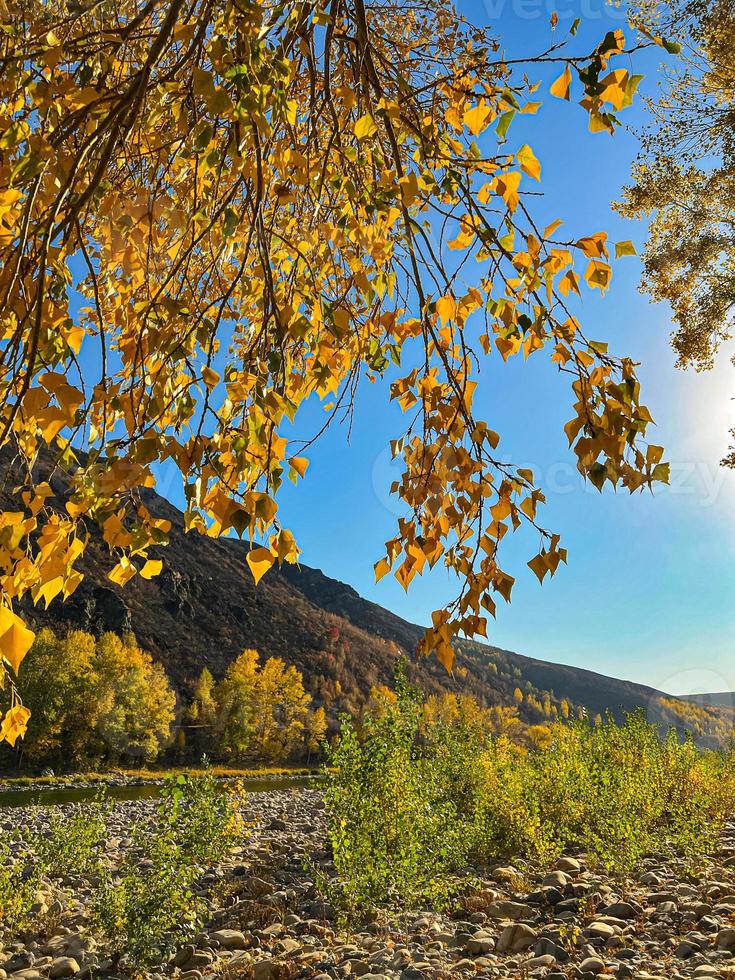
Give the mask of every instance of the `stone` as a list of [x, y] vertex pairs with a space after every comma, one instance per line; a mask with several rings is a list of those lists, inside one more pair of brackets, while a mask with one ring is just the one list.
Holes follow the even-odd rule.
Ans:
[[221, 948], [228, 950], [237, 950], [246, 949], [247, 943], [244, 934], [240, 931], [233, 929], [221, 929], [214, 932], [210, 933], [210, 938], [216, 940], [219, 944]]
[[637, 918], [643, 910], [633, 905], [629, 902], [616, 902], [604, 908], [604, 914], [618, 919], [629, 920]]
[[532, 917], [534, 913], [532, 908], [528, 904], [504, 900], [491, 903], [487, 909], [487, 915], [492, 918], [499, 919], [510, 919], [515, 921]]
[[498, 954], [509, 952], [514, 953], [520, 952], [535, 944], [537, 938], [537, 934], [535, 930], [529, 926], [522, 923], [518, 923], [508, 926], [502, 931], [497, 941], [496, 950]]
[[60, 980], [60, 978], [65, 978], [73, 976], [80, 972], [80, 966], [75, 958], [62, 956], [53, 960], [50, 967], [49, 974], [51, 980]]
[[581, 869], [580, 862], [575, 858], [563, 856], [557, 860], [555, 866], [556, 870], [575, 876], [580, 873]]
[[597, 957], [586, 957], [579, 965], [580, 971], [584, 973], [599, 974], [605, 970], [605, 962]]
[[495, 949], [495, 938], [484, 932], [478, 932], [469, 939], [466, 944], [466, 951], [473, 956], [479, 956], [491, 952]]
[[566, 949], [548, 937], [542, 936], [535, 945], [534, 950], [535, 957], [546, 956], [551, 955], [556, 962], [564, 962], [569, 959], [569, 955]]
[[615, 935], [615, 927], [605, 922], [599, 921], [593, 921], [584, 931], [584, 935], [591, 938], [608, 939]]
[[715, 939], [715, 947], [720, 950], [735, 951], [735, 928], [726, 928], [719, 931]]

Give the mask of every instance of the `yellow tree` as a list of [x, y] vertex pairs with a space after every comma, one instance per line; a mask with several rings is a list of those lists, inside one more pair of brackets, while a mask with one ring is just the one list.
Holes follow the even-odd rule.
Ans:
[[241, 756], [249, 754], [261, 759], [282, 760], [312, 737], [306, 733], [310, 722], [316, 721], [315, 737], [324, 717], [310, 719], [310, 697], [304, 688], [302, 675], [295, 667], [286, 665], [281, 658], [270, 658], [260, 667], [258, 652], [251, 649], [243, 652], [229, 667], [224, 679], [216, 688], [215, 697], [218, 706], [216, 728], [222, 748], [228, 753]]
[[255, 727], [256, 701], [255, 691], [259, 666], [259, 653], [253, 649], [247, 649], [229, 665], [224, 679], [215, 687], [214, 696], [217, 708], [216, 713], [215, 727], [220, 746], [225, 752], [237, 755], [244, 755], [248, 750], [252, 741]]
[[[161, 571], [148, 549], [165, 543], [169, 524], [150, 515], [140, 492], [153, 485], [156, 463], [178, 467], [185, 490], [187, 529], [213, 536], [234, 531], [255, 543], [247, 559], [256, 581], [276, 562], [297, 560], [297, 542], [278, 520], [277, 493], [283, 479], [302, 480], [309, 460], [284, 434], [305, 402], [320, 399], [329, 420], [352, 409], [358, 381], [387, 378], [388, 393], [407, 414], [406, 428], [391, 445], [404, 470], [395, 488], [406, 509], [375, 573], [393, 572], [403, 585], [440, 561], [459, 576], [457, 601], [437, 612], [421, 646], [451, 666], [454, 636], [484, 634], [498, 594], [508, 601], [514, 579], [501, 562], [500, 543], [506, 531], [527, 524], [539, 532], [530, 567], [543, 580], [567, 555], [536, 514], [544, 496], [530, 471], [509, 464], [498, 433], [472, 410], [479, 366], [487, 358], [546, 356], [570, 378], [575, 409], [566, 430], [581, 472], [600, 488], [606, 481], [633, 490], [667, 478], [660, 450], [644, 441], [651, 416], [641, 401], [633, 364], [587, 336], [571, 305], [581, 287], [605, 291], [611, 276], [607, 236], [596, 229], [578, 239], [534, 221], [532, 191], [542, 172], [533, 149], [513, 139], [512, 119], [539, 107], [532, 63], [559, 63], [553, 96], [580, 99], [593, 129], [612, 132], [637, 85], [622, 31], [610, 32], [592, 52], [555, 49], [523, 64], [506, 62], [496, 38], [462, 20], [447, 0], [393, 5], [376, 0], [290, 0], [272, 5], [236, 0], [120, 0], [70, 6], [39, 0], [3, 0], [0, 7], [0, 447], [12, 461], [18, 504], [0, 517], [0, 653], [14, 674], [34, 638], [15, 610], [21, 597], [44, 604], [75, 591], [89, 524], [98, 524], [112, 556], [110, 578], [118, 584]], [[15, 741], [28, 721], [10, 683], [1, 736]], [[36, 463], [40, 453], [70, 485], [70, 500], [61, 505]]]
[[108, 632], [97, 643], [95, 666], [98, 683], [96, 703], [95, 727], [102, 739], [104, 750], [115, 759], [122, 756], [132, 759], [152, 761], [169, 740], [174, 719], [176, 699], [162, 665], [153, 662], [150, 654], [141, 650], [131, 636], [122, 639]]
[[69, 762], [83, 758], [88, 746], [96, 711], [96, 696], [99, 689], [99, 681], [96, 671], [94, 636], [82, 631], [73, 631], [63, 637], [57, 637], [50, 629], [43, 629], [38, 634], [25, 660], [20, 686], [23, 701], [32, 712], [29, 728], [23, 747], [23, 756], [34, 762], [44, 760]]

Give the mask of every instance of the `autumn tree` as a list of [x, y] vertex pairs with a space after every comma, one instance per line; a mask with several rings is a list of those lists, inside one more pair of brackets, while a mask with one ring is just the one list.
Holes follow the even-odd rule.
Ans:
[[709, 368], [721, 343], [731, 336], [733, 310], [735, 306], [735, 10], [728, 0], [673, 0], [666, 4], [651, 0], [640, 0], [632, 6], [635, 19], [644, 32], [665, 30], [679, 54], [658, 99], [651, 103], [652, 121], [644, 135], [643, 150], [619, 209], [629, 217], [651, 216], [650, 231], [644, 257], [643, 287], [655, 299], [670, 303], [676, 324], [672, 342], [681, 367]]
[[[86, 5], [4, 0], [0, 14], [0, 448], [10, 458], [17, 508], [0, 516], [0, 653], [14, 676], [34, 637], [16, 611], [23, 597], [44, 605], [77, 589], [89, 526], [98, 525], [110, 553], [112, 582], [158, 574], [162, 559], [149, 548], [166, 543], [169, 522], [153, 517], [141, 497], [161, 463], [179, 471], [185, 493], [187, 530], [212, 535], [234, 532], [254, 542], [247, 561], [257, 581], [274, 563], [298, 559], [293, 534], [279, 523], [277, 496], [283, 479], [303, 480], [315, 432], [291, 436], [302, 404], [322, 401], [326, 425], [352, 412], [359, 383], [385, 381], [387, 394], [406, 412], [406, 427], [390, 445], [403, 470], [394, 488], [406, 509], [375, 573], [394, 573], [403, 586], [441, 561], [459, 578], [457, 599], [435, 615], [420, 648], [451, 666], [456, 635], [484, 635], [498, 595], [508, 601], [514, 580], [501, 555], [503, 534], [526, 524], [538, 533], [530, 566], [539, 579], [554, 573], [567, 554], [538, 515], [544, 496], [531, 471], [513, 466], [497, 432], [473, 410], [479, 373], [485, 362], [542, 355], [569, 377], [575, 409], [565, 430], [584, 477], [633, 491], [667, 478], [660, 449], [645, 442], [651, 415], [642, 403], [633, 363], [590, 337], [577, 316], [574, 297], [584, 288], [605, 292], [612, 276], [607, 235], [594, 227], [580, 237], [534, 219], [534, 191], [542, 168], [531, 146], [514, 138], [513, 118], [539, 108], [535, 69], [552, 60], [560, 73], [550, 92], [580, 102], [594, 131], [613, 132], [637, 85], [624, 32], [609, 32], [592, 51], [555, 47], [511, 64], [494, 36], [464, 21], [446, 0], [396, 5], [377, 0], [287, 1], [273, 5], [229, 0], [104, 0]], [[28, 722], [10, 682], [1, 736], [16, 741]], [[61, 481], [70, 489], [66, 504], [51, 489]]]
[[65, 767], [97, 759], [152, 760], [168, 742], [174, 717], [175, 697], [163, 668], [138, 647], [132, 636], [121, 639], [109, 633], [96, 640], [91, 634], [77, 629], [59, 637], [47, 628], [38, 633], [27, 656], [19, 683], [24, 702], [32, 712], [22, 750], [24, 762], [60, 764]]
[[162, 666], [154, 662], [149, 654], [139, 648], [133, 637], [129, 636], [122, 639], [108, 632], [98, 641], [96, 659], [98, 682], [95, 728], [102, 740], [106, 754], [113, 759], [121, 758], [152, 761], [169, 740], [174, 719], [176, 698]]
[[270, 658], [261, 666], [258, 651], [246, 649], [229, 667], [223, 680], [215, 689], [217, 708], [215, 728], [219, 748], [231, 756], [255, 758], [259, 760], [282, 761], [305, 746], [308, 753], [316, 750], [326, 731], [326, 718], [323, 709], [312, 712], [310, 708], [311, 698], [305, 690], [301, 673], [293, 665], [287, 666], [281, 658]]
[[32, 710], [28, 733], [23, 745], [23, 757], [30, 762], [78, 762], [88, 754], [90, 736], [96, 712], [96, 694], [99, 688], [99, 680], [96, 670], [95, 638], [84, 631], [71, 631], [66, 636], [58, 637], [49, 629], [43, 629], [38, 634], [26, 658], [20, 683], [23, 700]]

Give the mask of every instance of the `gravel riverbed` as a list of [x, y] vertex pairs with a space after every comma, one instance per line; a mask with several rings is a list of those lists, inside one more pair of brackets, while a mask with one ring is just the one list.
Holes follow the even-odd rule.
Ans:
[[[340, 928], [329, 905], [317, 894], [307, 857], [328, 874], [332, 873], [321, 793], [309, 789], [251, 794], [244, 809], [249, 828], [242, 842], [218, 867], [204, 874], [198, 885], [208, 901], [209, 921], [197, 936], [178, 948], [171, 960], [146, 975], [194, 980], [247, 978], [251, 980], [337, 980], [341, 978], [416, 980], [474, 976], [589, 980], [598, 975], [641, 980], [714, 977], [735, 978], [735, 823], [726, 829], [716, 854], [695, 874], [669, 855], [653, 853], [625, 879], [588, 867], [583, 854], [566, 855], [544, 870], [508, 863], [473, 873], [466, 895], [441, 914], [420, 908], [372, 915], [348, 928]], [[0, 979], [31, 980], [113, 976], [112, 964], [102, 941], [90, 928], [89, 904], [94, 885], [82, 876], [44, 883], [37, 897], [38, 924], [18, 934], [0, 926]], [[155, 803], [143, 800], [116, 803], [110, 819], [105, 857], [114, 864], [131, 844], [130, 829], [154, 820]], [[45, 820], [43, 808], [0, 810], [0, 831]]]

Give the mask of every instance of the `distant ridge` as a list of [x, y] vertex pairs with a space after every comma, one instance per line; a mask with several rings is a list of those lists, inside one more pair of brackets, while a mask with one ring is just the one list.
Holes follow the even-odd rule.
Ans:
[[685, 695], [678, 695], [677, 697], [682, 700], [706, 706], [718, 706], [730, 708], [735, 708], [735, 692], [716, 692], [714, 693], [708, 693]]

